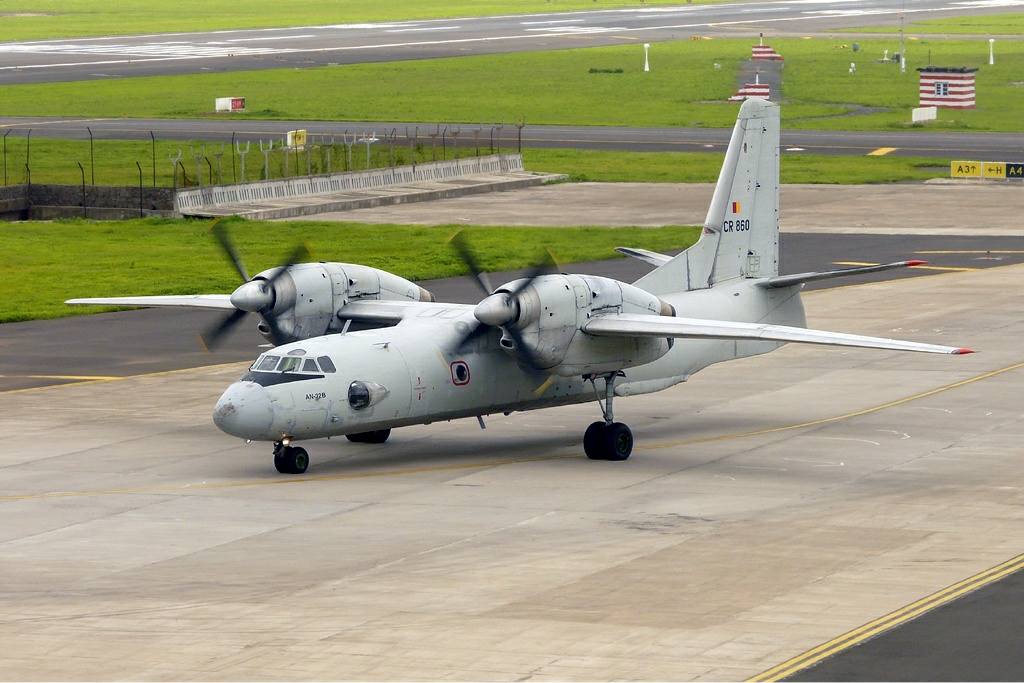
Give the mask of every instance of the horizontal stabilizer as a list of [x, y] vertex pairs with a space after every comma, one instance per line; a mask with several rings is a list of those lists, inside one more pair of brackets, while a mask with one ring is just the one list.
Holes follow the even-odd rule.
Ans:
[[828, 271], [809, 272], [798, 274], [774, 276], [756, 284], [765, 288], [782, 288], [817, 281], [878, 272], [899, 268], [926, 265], [928, 261], [910, 260], [885, 264], [857, 267]]
[[624, 255], [644, 261], [657, 267], [665, 264], [672, 260], [673, 257], [644, 249], [624, 247], [616, 247], [615, 251]]
[[582, 331], [595, 336], [680, 338], [793, 342], [956, 355], [974, 353], [967, 349], [937, 345], [776, 325], [715, 320], [694, 319], [630, 314], [617, 314], [595, 317], [583, 325]]
[[139, 307], [182, 307], [221, 310], [236, 310], [230, 301], [230, 295], [222, 294], [207, 294], [201, 295], [136, 296], [128, 297], [87, 298], [70, 299], [64, 302], [70, 305], [93, 305]]

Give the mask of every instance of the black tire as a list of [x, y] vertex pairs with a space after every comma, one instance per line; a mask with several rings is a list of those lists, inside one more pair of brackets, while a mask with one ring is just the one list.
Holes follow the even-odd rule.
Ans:
[[307, 451], [300, 447], [292, 447], [286, 450], [285, 458], [291, 474], [301, 474], [305, 473], [309, 465], [309, 457]]
[[623, 461], [629, 458], [633, 447], [633, 436], [630, 429], [624, 423], [613, 423], [604, 430], [603, 439], [603, 450], [607, 455], [607, 459], [613, 461]]
[[605, 422], [598, 421], [591, 424], [585, 432], [583, 441], [585, 453], [589, 459], [596, 460], [604, 460], [608, 458], [604, 448], [605, 441], [603, 437], [605, 430]]
[[309, 465], [309, 457], [307, 451], [300, 447], [286, 447], [281, 450], [279, 454], [275, 454], [274, 459], [275, 466], [280, 473], [285, 474], [301, 474], [305, 472]]
[[345, 435], [350, 442], [357, 443], [381, 444], [387, 441], [391, 433], [391, 429], [386, 429]]

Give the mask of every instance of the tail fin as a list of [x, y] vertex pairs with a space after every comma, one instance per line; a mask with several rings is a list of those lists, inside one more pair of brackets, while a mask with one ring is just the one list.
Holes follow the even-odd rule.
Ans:
[[778, 274], [780, 113], [778, 105], [764, 100], [749, 99], [741, 106], [700, 239], [696, 244], [636, 282], [636, 286], [656, 294], [707, 288], [732, 279], [770, 277]]

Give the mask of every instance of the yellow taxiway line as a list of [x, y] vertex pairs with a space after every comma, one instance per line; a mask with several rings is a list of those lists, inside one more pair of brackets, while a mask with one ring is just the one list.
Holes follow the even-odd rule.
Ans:
[[747, 680], [751, 682], [778, 681], [834, 655], [950, 602], [966, 594], [999, 580], [1012, 573], [1024, 568], [1024, 555], [1020, 555], [946, 588], [840, 636]]
[[[295, 477], [154, 487], [89, 491], [64, 491], [0, 496], [0, 500], [16, 500], [158, 493], [169, 493], [193, 490], [220, 489], [335, 481], [407, 475], [434, 472], [477, 469], [530, 462], [538, 462], [582, 457], [581, 452], [566, 454], [539, 456], [448, 465], [305, 477]], [[931, 390], [876, 406], [827, 418], [747, 432], [643, 446], [633, 449], [638, 451], [652, 450], [744, 438], [793, 430], [859, 417], [958, 388], [1024, 367], [1024, 361]]]
[[[979, 268], [963, 267], [947, 267], [924, 265], [918, 265], [912, 267], [917, 270], [928, 270], [952, 272], [970, 272], [980, 270]], [[851, 266], [870, 266], [881, 265], [877, 263], [843, 261], [834, 261], [832, 265]]]
[[883, 147], [870, 152], [866, 155], [870, 156], [883, 156], [897, 150], [899, 148]]

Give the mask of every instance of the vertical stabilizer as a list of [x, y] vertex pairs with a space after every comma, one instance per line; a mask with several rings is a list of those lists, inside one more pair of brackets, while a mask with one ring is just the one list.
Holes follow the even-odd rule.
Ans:
[[748, 99], [741, 107], [699, 241], [690, 248], [636, 282], [637, 286], [656, 294], [705, 288], [733, 279], [770, 277], [778, 274], [779, 192], [779, 157], [780, 117], [778, 105], [764, 100]]

